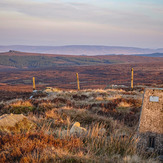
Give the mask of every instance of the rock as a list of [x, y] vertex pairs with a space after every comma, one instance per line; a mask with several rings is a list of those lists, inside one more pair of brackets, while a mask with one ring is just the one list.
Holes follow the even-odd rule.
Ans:
[[40, 91], [37, 90], [35, 90], [34, 89], [33, 94], [30, 98], [30, 99], [35, 98], [40, 98], [48, 96], [47, 95], [47, 93], [39, 90]]
[[47, 93], [56, 92], [61, 92], [61, 89], [58, 88], [46, 87], [47, 88], [43, 91]]
[[12, 132], [12, 131], [15, 132], [20, 132], [22, 130], [29, 130], [29, 129], [34, 127], [35, 126], [34, 123], [27, 119], [27, 117], [22, 114], [3, 114], [5, 115], [0, 116], [0, 129], [1, 131]]
[[80, 128], [80, 123], [79, 122], [75, 122], [70, 130], [70, 135], [81, 136], [83, 136], [87, 134], [87, 130], [85, 128], [81, 127]]

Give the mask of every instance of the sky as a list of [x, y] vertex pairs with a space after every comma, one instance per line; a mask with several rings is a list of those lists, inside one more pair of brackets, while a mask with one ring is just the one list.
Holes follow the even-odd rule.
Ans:
[[0, 45], [43, 45], [47, 46], [78, 45], [97, 45], [120, 46], [127, 46], [149, 48], [163, 48], [163, 0], [0, 0]]

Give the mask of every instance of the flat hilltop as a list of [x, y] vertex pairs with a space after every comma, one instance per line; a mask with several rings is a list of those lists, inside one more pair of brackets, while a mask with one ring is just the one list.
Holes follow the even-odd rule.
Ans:
[[10, 45], [8, 46], [0, 46], [0, 52], [3, 52], [11, 50], [18, 51], [28, 52], [33, 53], [40, 53], [53, 54], [57, 54], [76, 55], [98, 55], [103, 55], [120, 54], [144, 54], [159, 53], [163, 53], [163, 48], [152, 49], [150, 48], [129, 47], [117, 46], [111, 46], [93, 45], [76, 45], [58, 46], [34, 46], [16, 45]]

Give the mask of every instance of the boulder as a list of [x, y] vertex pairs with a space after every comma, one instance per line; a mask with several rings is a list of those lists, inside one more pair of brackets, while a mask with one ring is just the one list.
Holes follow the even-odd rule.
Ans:
[[87, 134], [87, 130], [85, 128], [81, 127], [80, 128], [80, 123], [79, 122], [75, 122], [70, 130], [70, 135], [77, 136], [83, 136]]
[[30, 99], [35, 98], [40, 98], [47, 97], [47, 93], [43, 91], [38, 90], [40, 91], [36, 90], [35, 90], [34, 89], [33, 94], [30, 98]]
[[27, 117], [22, 114], [5, 114], [1, 116], [0, 117], [0, 129], [1, 131], [10, 132], [19, 132], [23, 130], [29, 130], [29, 129], [34, 127], [35, 126], [34, 123], [27, 119]]
[[47, 88], [43, 91], [47, 93], [56, 92], [61, 92], [62, 90], [58, 88], [49, 87], [45, 87]]

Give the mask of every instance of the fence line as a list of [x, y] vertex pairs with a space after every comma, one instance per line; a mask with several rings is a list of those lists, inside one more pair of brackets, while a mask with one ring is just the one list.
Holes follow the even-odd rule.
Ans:
[[[163, 84], [162, 82], [162, 78], [159, 79], [161, 79], [159, 82], [157, 78], [155, 83], [151, 78], [145, 80], [145, 77], [143, 80], [143, 76], [142, 72], [140, 77], [139, 73], [141, 72], [137, 72], [136, 75], [134, 74], [135, 77], [133, 79], [133, 72], [131, 68], [131, 71], [124, 75], [119, 74], [115, 75], [115, 72], [113, 76], [111, 75], [106, 75], [106, 77], [103, 75], [94, 73], [92, 74], [87, 74], [83, 73], [79, 74], [78, 75], [74, 73], [74, 75], [70, 74], [70, 76], [66, 75], [65, 77], [54, 76], [49, 78], [48, 76], [39, 77], [39, 75], [32, 78], [34, 79], [30, 80], [32, 79], [25, 79], [9, 80], [8, 80], [3, 83], [8, 83], [8, 85], [12, 86], [27, 85], [29, 85], [28, 86], [33, 84], [33, 90], [37, 89], [42, 89], [46, 87], [55, 87], [67, 89], [78, 89], [99, 88], [109, 88], [115, 85], [122, 85], [125, 87], [129, 87], [127, 88], [134, 86], [132, 82], [136, 83], [138, 85], [151, 85], [156, 83], [157, 84]], [[79, 79], [79, 75], [80, 77], [80, 82]]]
[[[99, 86], [100, 85], [104, 87], [104, 86], [107, 87], [110, 85], [117, 85], [121, 84], [122, 85], [127, 86], [131, 85], [131, 88], [133, 88], [133, 67], [131, 70], [131, 79], [125, 79], [127, 78], [122, 79], [122, 77], [120, 80], [114, 79], [109, 79], [111, 80], [106, 79], [100, 80], [99, 79], [95, 80], [82, 80], [82, 78], [79, 82], [79, 75], [80, 74], [76, 73], [76, 81], [73, 81], [67, 82], [64, 80], [65, 81], [60, 81], [60, 83], [58, 84], [53, 84], [53, 86], [58, 87], [71, 87], [73, 90], [73, 85], [74, 87], [77, 83], [77, 89], [80, 90], [80, 87], [84, 87], [97, 86], [95, 85]], [[35, 89], [35, 79], [33, 76], [33, 89]]]

